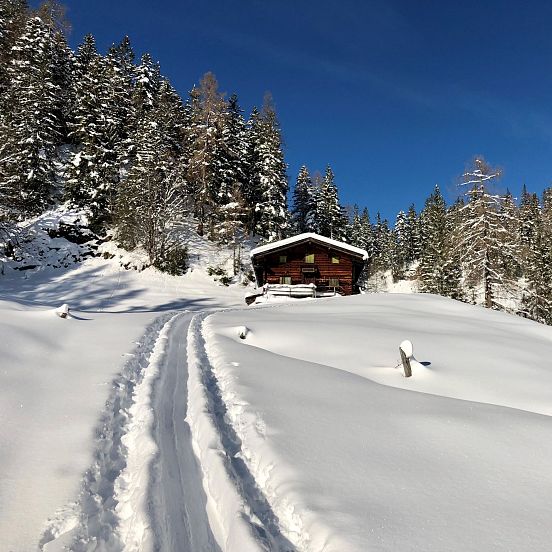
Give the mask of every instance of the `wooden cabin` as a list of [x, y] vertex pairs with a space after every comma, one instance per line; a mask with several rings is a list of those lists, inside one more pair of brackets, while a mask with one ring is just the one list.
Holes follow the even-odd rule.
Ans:
[[[258, 288], [262, 287], [266, 284], [293, 286], [314, 284], [317, 296], [328, 294], [350, 295], [359, 292], [357, 281], [363, 269], [367, 256], [367, 252], [359, 248], [351, 246], [345, 243], [312, 233], [306, 233], [255, 248], [251, 252], [251, 257]], [[291, 287], [289, 295], [293, 295]]]

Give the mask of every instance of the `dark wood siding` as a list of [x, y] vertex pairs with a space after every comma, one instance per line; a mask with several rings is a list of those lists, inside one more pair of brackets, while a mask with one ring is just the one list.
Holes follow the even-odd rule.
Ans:
[[[259, 283], [279, 284], [282, 277], [291, 277], [291, 284], [315, 283], [318, 290], [333, 289], [333, 279], [339, 279], [339, 285], [336, 290], [348, 296], [355, 292], [354, 285], [362, 266], [362, 260], [342, 251], [338, 251], [329, 246], [311, 242], [307, 243], [295, 244], [286, 248], [255, 257], [255, 269]], [[314, 263], [305, 263], [306, 255], [314, 253]], [[339, 263], [332, 263], [332, 257], [339, 258]], [[286, 256], [286, 262], [280, 262], [282, 256]]]

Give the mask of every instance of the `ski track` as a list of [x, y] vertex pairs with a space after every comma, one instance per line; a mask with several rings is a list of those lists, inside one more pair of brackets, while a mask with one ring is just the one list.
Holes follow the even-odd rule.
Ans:
[[122, 441], [127, 431], [129, 422], [129, 410], [133, 405], [135, 388], [140, 384], [149, 365], [150, 357], [161, 331], [165, 325], [176, 314], [172, 312], [160, 316], [148, 326], [130, 359], [112, 385], [112, 391], [106, 404], [106, 408], [96, 429], [97, 442], [93, 463], [85, 475], [77, 503], [63, 507], [47, 525], [39, 544], [39, 549], [48, 551], [60, 549], [54, 541], [61, 540], [74, 552], [87, 552], [91, 550], [100, 550], [108, 552], [123, 550], [124, 546], [118, 534], [119, 521], [116, 511], [115, 482], [125, 468], [127, 451]]
[[190, 325], [188, 341], [190, 370], [199, 370], [202, 386], [206, 395], [208, 414], [215, 428], [221, 443], [224, 455], [225, 476], [230, 478], [244, 503], [245, 513], [252, 533], [262, 549], [273, 552], [295, 552], [295, 547], [281, 532], [278, 519], [241, 455], [241, 440], [232, 426], [227, 415], [227, 410], [215, 375], [207, 355], [205, 340], [202, 331], [203, 321], [210, 313], [201, 313], [194, 317]]
[[187, 410], [187, 334], [192, 314], [185, 313], [178, 316], [171, 328], [162, 370], [153, 392], [152, 403], [156, 415], [153, 430], [154, 438], [158, 448], [157, 456], [152, 466], [148, 492], [151, 502], [151, 510], [154, 544], [154, 549], [159, 551], [220, 552], [208, 522], [206, 510], [207, 498], [202, 486], [202, 473], [193, 451], [190, 428], [186, 420]]
[[[225, 473], [216, 476], [226, 478], [239, 497], [241, 510], [238, 514], [246, 523], [254, 548], [272, 552], [295, 552], [295, 547], [282, 535], [276, 516], [241, 456], [241, 441], [226, 416], [226, 408], [206, 351], [202, 328], [203, 319], [210, 313], [169, 312], [160, 316], [147, 327], [130, 359], [112, 385], [112, 390], [96, 430], [97, 442], [93, 463], [85, 475], [77, 501], [60, 509], [48, 523], [39, 544], [39, 549], [48, 552], [67, 550], [78, 552], [136, 552], [141, 551], [222, 552], [213, 534], [207, 512], [208, 499], [203, 486], [209, 478], [209, 466], [200, 466], [193, 444], [193, 419], [188, 414], [188, 369], [200, 370], [199, 377], [208, 405], [208, 415], [220, 439]], [[140, 452], [140, 440], [129, 438], [132, 431], [144, 431], [141, 419], [133, 420], [133, 408], [138, 400], [146, 401], [153, 413], [150, 432], [157, 449], [149, 462], [149, 473], [146, 498], [140, 494], [141, 474], [132, 473], [132, 464]], [[129, 513], [129, 507], [141, 502], [146, 504], [146, 520], [137, 512], [131, 512], [124, 520], [121, 516]], [[190, 345], [195, 363], [189, 369]], [[150, 386], [145, 399], [141, 384]], [[231, 518], [237, 512], [227, 512]], [[223, 526], [225, 520], [216, 520]], [[166, 345], [158, 346], [162, 339]], [[146, 377], [153, 382], [143, 382]]]

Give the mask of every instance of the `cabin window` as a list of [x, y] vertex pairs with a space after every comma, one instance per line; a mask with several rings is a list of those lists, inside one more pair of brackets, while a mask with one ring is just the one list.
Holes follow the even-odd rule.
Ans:
[[280, 279], [280, 284], [289, 285], [292, 283], [291, 276], [281, 276]]
[[280, 255], [279, 258], [279, 262], [280, 264], [284, 264], [287, 263], [287, 255]]
[[308, 264], [314, 264], [315, 260], [315, 256], [314, 253], [307, 253], [305, 256], [305, 263]]
[[335, 288], [339, 287], [339, 279], [337, 278], [329, 278], [329, 287], [331, 287]]
[[331, 263], [334, 264], [338, 264], [340, 263], [340, 259], [339, 256], [333, 255], [331, 257]]

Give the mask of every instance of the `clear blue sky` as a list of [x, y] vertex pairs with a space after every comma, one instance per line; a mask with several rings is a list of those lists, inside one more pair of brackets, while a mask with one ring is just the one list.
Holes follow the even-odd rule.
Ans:
[[294, 183], [300, 164], [323, 171], [328, 162], [333, 167], [343, 203], [367, 206], [373, 218], [378, 210], [391, 220], [413, 201], [419, 210], [437, 182], [450, 201], [456, 193], [455, 182], [470, 157], [482, 153], [491, 164], [503, 167], [502, 186], [517, 195], [525, 182], [530, 191], [540, 192], [552, 182], [552, 3], [543, 1], [520, 2], [505, 1], [279, 0], [170, 0], [155, 2], [140, 0], [66, 0], [73, 29], [69, 42], [74, 48], [89, 31], [96, 36], [101, 51], [128, 34], [138, 55], [147, 51], [160, 61], [162, 70], [184, 97], [206, 71], [214, 71], [224, 92], [236, 92], [245, 111], [261, 103], [265, 90], [272, 91], [283, 130], [290, 185]]

